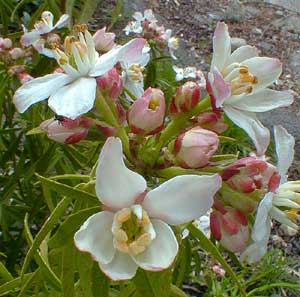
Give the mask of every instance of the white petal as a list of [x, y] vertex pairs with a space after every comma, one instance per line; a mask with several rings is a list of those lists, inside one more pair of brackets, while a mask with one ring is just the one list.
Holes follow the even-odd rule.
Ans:
[[213, 40], [213, 55], [211, 65], [211, 70], [215, 67], [216, 67], [222, 72], [223, 69], [226, 64], [226, 61], [229, 59], [231, 51], [231, 47], [230, 38], [227, 25], [223, 22], [218, 22], [218, 23], [215, 30]]
[[239, 110], [226, 105], [224, 107], [224, 111], [229, 118], [238, 126], [244, 130], [249, 136], [252, 140], [256, 148], [258, 156], [263, 156], [269, 144], [270, 140], [270, 134], [268, 129], [262, 125], [260, 121], [259, 121], [254, 113]]
[[233, 107], [243, 110], [253, 112], [262, 112], [269, 111], [276, 108], [280, 107], [287, 106], [293, 103], [293, 97], [291, 93], [286, 91], [277, 91], [270, 89], [264, 89], [258, 92], [250, 93], [249, 95], [239, 96], [233, 96], [228, 100], [226, 100], [226, 104], [230, 104]]
[[267, 193], [264, 198], [263, 198], [259, 204], [256, 215], [255, 222], [253, 226], [252, 233], [252, 239], [255, 241], [268, 240], [270, 235], [271, 225], [271, 220], [269, 215], [270, 209], [271, 211], [272, 205], [273, 193]]
[[253, 85], [253, 92], [260, 90], [268, 86], [273, 83], [277, 79], [278, 79], [282, 71], [282, 65], [280, 61], [278, 59], [265, 57], [255, 57], [247, 60], [243, 61], [243, 65], [247, 66], [249, 69], [249, 73], [257, 77], [258, 83], [255, 85]]
[[[136, 98], [141, 98], [144, 93], [144, 82], [142, 81], [133, 81], [128, 78], [125, 78], [124, 83], [124, 84], [126, 87]], [[134, 98], [129, 97], [129, 94], [128, 96], [129, 98], [127, 99], [131, 100]]]
[[144, 252], [133, 257], [134, 261], [142, 268], [146, 270], [159, 271], [168, 268], [173, 262], [177, 254], [178, 250], [178, 244], [175, 236], [171, 228], [167, 224], [160, 220], [151, 220], [151, 221], [156, 233], [156, 237], [146, 249]]
[[37, 78], [27, 82], [17, 90], [13, 98], [14, 103], [19, 112], [24, 112], [33, 104], [48, 98], [51, 95], [57, 91], [57, 89], [69, 83], [72, 79], [68, 75], [61, 73], [54, 73]]
[[38, 31], [34, 30], [33, 30], [29, 32], [25, 32], [23, 36], [22, 36], [20, 41], [23, 46], [27, 47], [33, 44], [40, 39], [40, 33]]
[[144, 209], [148, 212], [149, 216], [153, 218], [158, 218], [168, 223], [173, 225], [185, 223], [198, 218], [203, 215], [209, 210], [213, 203], [213, 198], [215, 194], [219, 189], [221, 185], [221, 180], [220, 176], [216, 174], [217, 175], [209, 176], [187, 175], [177, 176], [169, 180], [147, 194], [142, 205]]
[[106, 264], [99, 263], [99, 265], [104, 274], [108, 277], [114, 281], [125, 280], [133, 278], [135, 274], [138, 267], [137, 265], [128, 254], [127, 254], [117, 251], [113, 259], [110, 263]]
[[281, 182], [282, 183], [286, 182], [287, 178], [286, 176], [287, 172], [293, 161], [295, 150], [294, 152], [295, 141], [294, 137], [292, 135], [288, 133], [286, 129], [281, 126], [275, 126], [274, 129], [274, 133], [275, 143], [278, 162], [277, 160], [277, 168], [281, 177], [280, 183]]
[[74, 119], [92, 109], [94, 104], [96, 93], [96, 80], [92, 78], [85, 78], [83, 77], [76, 80], [70, 84], [58, 89], [49, 99], [49, 106], [56, 114], [64, 116], [69, 118]]
[[238, 48], [232, 53], [228, 61], [228, 65], [232, 64], [233, 63], [240, 63], [250, 58], [258, 56], [258, 52], [256, 48], [257, 47], [249, 46], [251, 45], [246, 45]]
[[111, 231], [113, 220], [114, 213], [106, 211], [102, 211], [93, 215], [87, 219], [74, 236], [74, 241], [76, 246], [80, 251], [84, 251], [89, 252], [96, 261], [107, 264], [112, 261], [116, 251], [113, 245], [113, 235]]
[[96, 172], [96, 192], [101, 202], [107, 206], [119, 209], [129, 207], [134, 204], [134, 202], [138, 195], [145, 191], [147, 185], [145, 179], [137, 173], [132, 171], [125, 166], [123, 158], [122, 145], [120, 138], [109, 137], [102, 148]]
[[254, 242], [250, 245], [247, 248], [242, 254], [241, 256], [241, 260], [242, 262], [247, 261], [245, 262], [252, 263], [257, 262], [266, 254], [267, 250], [267, 241], [260, 241], [258, 242]]
[[58, 28], [58, 29], [63, 27], [67, 25], [69, 21], [69, 15], [65, 14], [63, 14], [60, 18], [55, 25], [53, 29]]

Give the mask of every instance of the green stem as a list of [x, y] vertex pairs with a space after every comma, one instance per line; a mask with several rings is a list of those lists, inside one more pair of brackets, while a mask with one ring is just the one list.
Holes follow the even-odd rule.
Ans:
[[97, 109], [101, 114], [106, 122], [111, 125], [117, 129], [116, 134], [116, 136], [120, 138], [122, 142], [123, 146], [123, 150], [129, 160], [132, 160], [132, 156], [130, 150], [129, 143], [129, 139], [124, 127], [120, 126], [117, 117], [112, 109], [110, 105], [100, 91], [97, 88], [97, 96], [95, 101], [95, 105]]
[[207, 96], [196, 105], [196, 107], [189, 112], [180, 115], [170, 122], [168, 126], [164, 130], [161, 134], [159, 144], [160, 142], [160, 147], [161, 147], [173, 137], [179, 133], [186, 125], [189, 119], [210, 107], [210, 100], [209, 96]]

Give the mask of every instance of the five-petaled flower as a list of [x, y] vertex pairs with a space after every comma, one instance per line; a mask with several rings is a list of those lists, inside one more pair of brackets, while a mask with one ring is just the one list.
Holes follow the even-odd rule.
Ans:
[[269, 130], [263, 126], [256, 116], [254, 112], [265, 112], [283, 106], [290, 105], [293, 101], [292, 95], [288, 92], [271, 90], [267, 87], [277, 80], [281, 73], [282, 69], [282, 65], [278, 59], [265, 57], [257, 57], [258, 55], [256, 48], [248, 45], [239, 47], [231, 54], [231, 44], [227, 26], [224, 22], [219, 22], [214, 33], [213, 42], [213, 55], [210, 72], [208, 75], [208, 82], [207, 87], [212, 99], [213, 104], [215, 108], [222, 108], [227, 116], [238, 126], [245, 130], [254, 143], [256, 147], [258, 155], [263, 155], [269, 143]]
[[221, 185], [221, 179], [219, 175], [208, 176], [190, 175], [178, 176], [167, 181], [156, 188], [147, 192], [147, 184], [143, 177], [127, 168], [124, 163], [121, 142], [119, 138], [110, 137], [105, 143], [99, 158], [98, 166], [96, 172], [96, 193], [103, 206], [104, 210], [88, 218], [74, 236], [75, 244], [79, 250], [89, 252], [98, 263], [102, 271], [113, 280], [121, 280], [133, 278], [138, 267], [148, 270], [159, 271], [167, 268], [173, 263], [178, 251], [178, 243], [170, 225], [183, 224], [198, 218], [209, 210], [213, 203], [213, 198]]
[[54, 49], [54, 54], [59, 66], [63, 69], [64, 73], [55, 73], [46, 75], [32, 80], [25, 84], [16, 91], [13, 100], [19, 112], [24, 112], [33, 104], [49, 97], [48, 106], [57, 114], [72, 119], [74, 119], [84, 114], [93, 108], [96, 95], [96, 88], [97, 84], [95, 78], [104, 74], [110, 70], [119, 61], [137, 55], [144, 48], [145, 40], [140, 38], [131, 40], [123, 46], [115, 47], [108, 52], [100, 56], [95, 49], [94, 41], [92, 36], [86, 28], [86, 25], [78, 26], [78, 40], [73, 36], [68, 36], [65, 40], [65, 48], [64, 52], [58, 48]]

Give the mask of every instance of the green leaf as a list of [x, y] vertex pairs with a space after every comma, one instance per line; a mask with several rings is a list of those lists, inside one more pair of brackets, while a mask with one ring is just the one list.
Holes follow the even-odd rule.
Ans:
[[133, 283], [129, 283], [125, 288], [121, 290], [119, 294], [118, 293], [117, 297], [130, 297], [135, 293], [136, 289], [134, 284]]
[[99, 203], [99, 201], [97, 197], [96, 196], [84, 191], [82, 191], [76, 188], [58, 182], [50, 179], [51, 178], [46, 178], [37, 174], [36, 174], [38, 178], [41, 182], [43, 184], [50, 188], [52, 190], [60, 194], [70, 197], [74, 199], [80, 199], [83, 201], [89, 200], [93, 202]]
[[[39, 251], [38, 250], [34, 257], [36, 261], [39, 266], [42, 273], [46, 280], [50, 281], [49, 282], [56, 290], [61, 291], [61, 283], [59, 279], [46, 262]], [[29, 245], [32, 245], [33, 241], [33, 240], [28, 224], [28, 212], [25, 216], [24, 223], [24, 230], [26, 239]]]
[[74, 285], [74, 271], [75, 265], [74, 260], [75, 248], [73, 242], [74, 241], [70, 241], [63, 249], [62, 262], [62, 278], [61, 276], [62, 282], [62, 297], [64, 297], [75, 296]]
[[256, 295], [252, 295], [255, 293], [264, 291], [269, 290], [269, 289], [278, 287], [279, 288], [297, 289], [300, 289], [300, 283], [296, 284], [284, 282], [277, 282], [279, 283], [275, 283], [267, 284], [265, 285], [254, 289], [247, 294], [247, 297], [254, 296], [258, 296]]
[[95, 207], [89, 208], [88, 209], [84, 209], [69, 216], [66, 219], [60, 226], [56, 232], [51, 238], [48, 243], [49, 247], [52, 248], [57, 248], [62, 246], [68, 242], [74, 235], [75, 232], [79, 229], [82, 224], [88, 217], [97, 212], [100, 210], [99, 206]]
[[23, 266], [21, 272], [21, 277], [23, 277], [26, 270], [29, 264], [33, 257], [36, 253], [40, 245], [47, 235], [65, 212], [67, 207], [69, 204], [71, 200], [72, 199], [68, 197], [64, 197], [58, 204], [54, 210], [46, 221], [43, 225], [40, 230], [37, 234], [25, 258]]
[[93, 14], [97, 6], [98, 2], [94, 0], [85, 0], [83, 3], [83, 7], [81, 7], [81, 12], [79, 17], [78, 20], [79, 23], [86, 23], [89, 21]]
[[198, 239], [200, 243], [201, 248], [203, 249], [210, 254], [222, 265], [225, 270], [233, 279], [236, 283], [239, 288], [241, 295], [242, 296], [246, 297], [246, 294], [244, 289], [239, 279], [234, 272], [230, 266], [223, 257], [220, 253], [219, 251], [213, 243], [198, 229], [193, 225], [189, 223], [188, 229], [192, 235]]
[[76, 251], [77, 264], [77, 268], [79, 273], [80, 281], [79, 286], [80, 284], [80, 296], [85, 297], [89, 297], [93, 296], [91, 282], [92, 280], [93, 260], [90, 255], [91, 254], [85, 253], [83, 253], [78, 251], [77, 253]]
[[137, 293], [141, 297], [169, 297], [171, 288], [171, 270], [169, 269], [165, 270], [161, 272], [154, 272], [146, 271], [138, 268], [136, 275], [133, 279], [134, 285], [135, 283]]
[[6, 268], [2, 262], [0, 260], [0, 276], [3, 281], [6, 282], [13, 280], [13, 276], [10, 273]]
[[98, 263], [94, 262], [92, 273], [92, 289], [93, 295], [94, 297], [103, 296], [109, 296], [109, 293], [110, 281], [100, 269]]
[[[21, 277], [18, 277], [0, 286], [0, 296], [7, 294], [12, 290], [15, 290], [20, 288], [22, 281]], [[35, 273], [28, 273], [23, 276], [23, 282], [25, 282]]]

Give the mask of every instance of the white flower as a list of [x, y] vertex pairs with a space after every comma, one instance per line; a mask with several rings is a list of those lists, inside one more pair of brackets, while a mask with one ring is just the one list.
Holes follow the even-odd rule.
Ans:
[[222, 22], [218, 22], [213, 39], [213, 55], [210, 72], [208, 75], [208, 81], [211, 89], [210, 92], [216, 108], [222, 108], [226, 114], [235, 124], [244, 129], [254, 143], [256, 147], [258, 155], [263, 155], [268, 145], [270, 136], [267, 128], [265, 128], [257, 118], [254, 112], [264, 112], [274, 109], [278, 107], [290, 105], [293, 101], [292, 95], [288, 92], [277, 91], [266, 88], [277, 80], [281, 73], [282, 69], [282, 65], [278, 59], [263, 57], [257, 57], [258, 54], [256, 48], [248, 45], [239, 47], [231, 54], [231, 45], [227, 25]]
[[144, 11], [144, 15], [140, 12], [135, 12], [132, 17], [136, 20], [134, 21], [130, 21], [127, 25], [123, 30], [124, 32], [125, 30], [125, 34], [128, 35], [131, 33], [140, 34], [143, 32], [143, 22], [146, 21], [152, 24], [157, 22], [157, 20], [153, 13], [151, 9], [148, 9]]
[[[256, 262], [260, 260], [262, 256], [266, 253], [268, 240], [270, 236], [271, 228], [273, 219], [292, 228], [297, 230], [299, 228], [295, 223], [295, 217], [300, 208], [300, 182], [286, 182], [286, 174], [293, 160], [294, 154], [294, 146], [295, 142], [294, 137], [287, 132], [282, 126], [274, 126], [274, 132], [276, 149], [278, 161], [277, 168], [281, 178], [279, 186], [275, 193], [269, 192], [265, 196], [261, 201], [258, 207], [254, 225], [253, 226], [251, 237], [253, 242], [243, 253], [241, 259], [250, 262]], [[292, 210], [284, 211], [282, 210], [278, 207], [284, 207]]]
[[190, 175], [178, 176], [169, 180], [151, 191], [147, 192], [147, 185], [144, 178], [126, 167], [123, 160], [121, 139], [110, 137], [104, 145], [100, 155], [96, 175], [96, 194], [106, 210], [93, 215], [87, 219], [74, 236], [75, 244], [79, 250], [89, 252], [98, 263], [102, 271], [113, 280], [121, 280], [133, 278], [138, 267], [148, 270], [158, 271], [168, 268], [173, 262], [178, 251], [178, 245], [175, 235], [168, 224], [173, 225], [186, 223], [206, 213], [213, 203], [213, 197], [221, 185], [221, 179], [219, 175], [207, 176]]
[[84, 33], [78, 32], [79, 38], [78, 42], [74, 37], [67, 37], [65, 41], [65, 53], [57, 48], [54, 52], [56, 60], [65, 73], [55, 73], [34, 79], [25, 84], [16, 91], [13, 100], [19, 112], [24, 112], [33, 104], [49, 97], [48, 105], [56, 114], [64, 116], [68, 118], [74, 119], [92, 109], [94, 104], [96, 93], [96, 77], [103, 75], [108, 71], [119, 61], [130, 55], [137, 55], [143, 48], [145, 43], [145, 39], [134, 39], [122, 46], [114, 48], [108, 52], [100, 56], [95, 49], [93, 38], [89, 32], [85, 29]]
[[167, 42], [168, 47], [171, 57], [175, 60], [177, 60], [176, 56], [174, 55], [174, 51], [178, 49], [179, 47], [179, 39], [177, 37], [173, 36], [171, 36], [172, 34], [172, 30], [168, 29], [163, 33], [161, 38]]
[[195, 79], [200, 86], [201, 87], [205, 87], [206, 85], [206, 81], [203, 72], [195, 67], [187, 66], [189, 67], [182, 68], [174, 65], [173, 68], [173, 69], [176, 74], [175, 79], [176, 81], [180, 81], [184, 79], [190, 79], [188, 78]]
[[34, 29], [28, 32], [24, 26], [24, 34], [21, 38], [21, 44], [26, 47], [32, 45], [39, 53], [52, 58], [54, 57], [53, 51], [51, 49], [45, 48], [45, 42], [46, 42], [45, 38], [48, 34], [53, 32], [57, 29], [61, 28], [67, 25], [69, 20], [69, 15], [65, 14], [62, 15], [55, 25], [53, 25], [53, 14], [48, 11], [44, 11], [41, 16], [41, 20], [34, 25]]
[[[140, 98], [144, 92], [144, 79], [142, 71], [144, 70], [144, 68], [148, 63], [150, 59], [150, 53], [149, 55], [150, 48], [146, 45], [139, 53], [135, 55], [125, 56], [120, 62], [122, 69], [122, 78], [124, 85], [136, 98]], [[132, 99], [126, 94], [128, 100], [131, 101]]]

